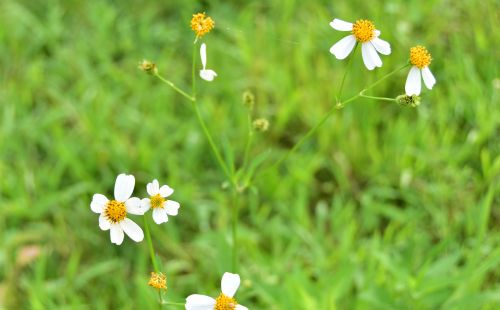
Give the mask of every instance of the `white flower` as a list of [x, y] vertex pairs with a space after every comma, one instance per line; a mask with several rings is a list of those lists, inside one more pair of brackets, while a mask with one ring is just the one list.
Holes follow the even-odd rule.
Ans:
[[389, 43], [383, 40], [379, 39], [380, 31], [375, 29], [374, 24], [368, 20], [357, 20], [354, 24], [337, 19], [334, 19], [330, 24], [331, 27], [340, 31], [350, 31], [352, 34], [343, 38], [331, 47], [330, 51], [336, 58], [341, 60], [346, 58], [351, 53], [357, 42], [361, 43], [363, 62], [368, 70], [372, 70], [376, 67], [382, 67], [382, 61], [378, 53], [385, 55], [389, 55], [391, 52], [391, 48]]
[[203, 69], [200, 70], [200, 77], [205, 80], [208, 81], [213, 81], [216, 76], [217, 76], [216, 72], [210, 69], [206, 69], [207, 56], [206, 53], [206, 44], [202, 42], [200, 49], [201, 62], [202, 62]]
[[223, 276], [221, 282], [221, 289], [222, 293], [215, 299], [211, 297], [203, 295], [195, 294], [188, 296], [186, 299], [185, 310], [204, 310], [225, 309], [248, 310], [248, 308], [237, 303], [237, 302], [233, 297], [237, 290], [240, 284], [240, 277], [238, 274], [234, 274], [226, 272]]
[[168, 221], [168, 215], [174, 216], [178, 214], [178, 210], [180, 206], [179, 202], [164, 199], [172, 194], [173, 194], [174, 190], [167, 185], [159, 186], [159, 182], [155, 179], [150, 183], [147, 184], [147, 191], [151, 198], [145, 198], [141, 200], [142, 207], [146, 210], [153, 209], [152, 214], [153, 219], [155, 223], [160, 224], [164, 223]]
[[425, 84], [428, 89], [432, 89], [436, 82], [435, 78], [428, 67], [432, 60], [431, 54], [427, 50], [424, 46], [415, 46], [410, 49], [410, 62], [412, 66], [407, 77], [405, 87], [405, 91], [408, 96], [415, 95], [419, 95], [421, 91], [421, 79], [423, 79]]
[[92, 211], [99, 214], [99, 227], [103, 230], [110, 230], [110, 238], [112, 243], [119, 245], [123, 242], [124, 236], [124, 231], [134, 242], [139, 242], [143, 240], [144, 236], [142, 229], [134, 222], [127, 218], [127, 213], [138, 215], [143, 215], [145, 211], [141, 206], [141, 202], [139, 198], [131, 197], [134, 189], [135, 179], [133, 175], [119, 174], [116, 179], [114, 191], [114, 200], [108, 200], [103, 194], [94, 194], [90, 206]]

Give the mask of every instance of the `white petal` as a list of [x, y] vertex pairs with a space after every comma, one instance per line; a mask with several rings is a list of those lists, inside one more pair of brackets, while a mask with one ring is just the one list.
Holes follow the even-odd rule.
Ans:
[[150, 199], [148, 198], [143, 198], [141, 201], [141, 208], [145, 210], [144, 212], [148, 211], [151, 207]]
[[160, 224], [164, 223], [168, 221], [168, 216], [166, 210], [163, 208], [156, 208], [151, 212], [153, 213], [152, 215], [153, 219], [156, 224]]
[[104, 210], [104, 208], [108, 201], [109, 201], [104, 195], [100, 194], [94, 194], [90, 205], [92, 211], [96, 213], [102, 213]]
[[178, 213], [178, 209], [180, 208], [180, 204], [178, 202], [170, 200], [169, 200], [167, 201], [166, 202], [164, 208], [165, 209], [167, 214], [173, 216], [177, 215]]
[[131, 196], [134, 189], [135, 183], [135, 179], [133, 175], [120, 174], [117, 178], [115, 184], [114, 192], [115, 198], [117, 201], [124, 202]]
[[370, 41], [378, 52], [384, 55], [388, 55], [391, 54], [391, 48], [389, 43], [376, 37]]
[[330, 48], [330, 53], [332, 53], [336, 58], [341, 60], [344, 59], [350, 54], [354, 47], [356, 43], [356, 38], [352, 35], [350, 35], [345, 37], [339, 41]]
[[363, 61], [365, 65], [368, 70], [373, 70], [376, 66], [374, 59], [372, 59], [370, 48], [373, 49], [375, 48], [368, 42], [364, 42], [366, 43], [362, 43], [362, 55]]
[[159, 192], [159, 183], [155, 178], [152, 182], [147, 184], [147, 193], [151, 196], [157, 195]]
[[120, 224], [123, 230], [133, 241], [138, 242], [142, 241], [144, 238], [144, 234], [141, 228], [136, 223], [131, 220], [127, 218], [124, 219], [124, 220], [120, 222]]
[[186, 302], [185, 306], [186, 310], [213, 310], [215, 306], [216, 300], [211, 297], [203, 295], [197, 294], [192, 294], [186, 298]]
[[163, 185], [159, 190], [160, 197], [161, 196], [165, 198], [169, 196], [174, 193], [174, 190], [167, 185]]
[[371, 58], [376, 67], [381, 67], [382, 65], [382, 61], [375, 48], [370, 42], [367, 42], [367, 48]]
[[204, 43], [202, 43], [200, 49], [200, 55], [203, 69], [207, 68], [206, 67], [207, 56], [206, 53], [206, 44]]
[[226, 295], [226, 296], [233, 297], [237, 290], [240, 284], [240, 276], [237, 274], [230, 273], [226, 272], [223, 276], [221, 282], [221, 287], [222, 293]]
[[331, 23], [330, 21], [330, 26], [335, 29], [341, 31], [351, 31], [353, 27], [353, 24], [339, 19], [334, 19]]
[[436, 82], [436, 80], [432, 73], [428, 67], [424, 67], [421, 71], [424, 83], [428, 89], [432, 89]]
[[143, 206], [140, 199], [136, 197], [132, 197], [126, 201], [125, 204], [127, 213], [130, 213], [136, 215], [142, 215], [149, 209], [144, 207]]
[[238, 310], [248, 310], [248, 308], [239, 304], [238, 304], [235, 309]]
[[420, 70], [416, 66], [412, 66], [407, 77], [406, 83], [405, 86], [405, 91], [408, 96], [415, 95], [419, 95], [421, 91], [421, 77]]
[[375, 29], [374, 32], [375, 36], [377, 37], [381, 35], [381, 31]]
[[124, 233], [122, 227], [118, 224], [112, 224], [110, 230], [110, 238], [112, 243], [119, 245], [121, 245], [123, 241], [124, 237]]
[[99, 225], [100, 229], [105, 231], [110, 229], [111, 228], [111, 224], [102, 213], [99, 217]]
[[216, 72], [210, 69], [202, 69], [204, 70], [200, 70], [200, 77], [204, 80], [209, 81], [213, 81], [216, 76], [217, 76]]

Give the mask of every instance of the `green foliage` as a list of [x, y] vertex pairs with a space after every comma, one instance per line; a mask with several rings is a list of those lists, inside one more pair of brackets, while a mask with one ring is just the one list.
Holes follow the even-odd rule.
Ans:
[[[236, 298], [252, 309], [496, 309], [500, 308], [500, 137], [499, 6], [496, 0], [475, 1], [413, 0], [367, 1], [175, 1], [4, 1], [0, 2], [0, 271], [0, 307], [16, 309], [144, 309], [156, 307], [156, 293], [146, 285], [151, 269], [146, 242], [137, 244], [126, 238], [122, 246], [111, 245], [108, 234], [98, 229], [97, 216], [88, 209], [93, 193], [112, 194], [115, 176], [122, 171], [136, 175], [136, 195], [145, 196], [145, 186], [154, 177], [176, 189], [174, 198], [181, 203], [180, 213], [164, 225], [151, 227], [156, 247], [168, 278], [168, 301], [181, 301], [190, 293], [218, 294], [220, 277], [231, 266], [230, 232], [231, 210], [230, 193], [223, 185], [225, 178], [212, 154], [187, 100], [156, 79], [137, 70], [137, 63], [144, 58], [153, 60], [162, 74], [184, 89], [190, 89], [192, 33], [188, 24], [192, 13], [205, 10], [215, 21], [216, 29], [201, 40], [209, 46], [209, 64], [219, 75], [213, 83], [197, 82], [202, 113], [226, 159], [239, 165], [243, 160], [248, 122], [242, 95], [247, 88], [255, 94], [254, 116], [270, 119], [269, 131], [255, 135], [249, 165], [253, 168], [280, 157], [335, 104], [335, 95], [347, 62], [336, 60], [327, 50], [343, 36], [327, 24], [335, 17], [347, 20], [370, 18], [392, 46], [393, 54], [383, 57], [384, 67], [368, 73], [357, 54], [343, 92], [347, 97], [405, 62], [411, 45], [424, 44], [433, 55], [432, 70], [438, 80], [434, 90], [423, 92], [421, 105], [414, 109], [391, 103], [359, 99], [338, 112], [280, 168], [263, 175], [256, 170], [256, 179], [241, 198], [239, 235], [241, 287]], [[370, 91], [378, 96], [395, 97], [403, 93], [406, 72], [402, 72]], [[28, 263], [28, 245], [35, 245], [34, 258]]]

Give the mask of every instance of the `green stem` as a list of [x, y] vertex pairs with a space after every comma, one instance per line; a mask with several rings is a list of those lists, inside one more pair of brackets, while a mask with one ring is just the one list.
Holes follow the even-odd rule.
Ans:
[[389, 101], [393, 102], [397, 100], [394, 98], [383, 97], [371, 96], [361, 94], [363, 93], [362, 91], [359, 95], [360, 97], [365, 98], [377, 100], [384, 101]]
[[165, 301], [161, 303], [164, 305], [168, 305], [177, 306], [184, 307], [185, 305], [185, 303], [169, 302]]
[[164, 78], [160, 75], [159, 74], [155, 74], [155, 76], [161, 80], [163, 82], [171, 87], [176, 91], [191, 101], [195, 101], [195, 97], [191, 96], [179, 88], [174, 84], [170, 81]]
[[253, 137], [254, 133], [252, 127], [251, 115], [249, 111], [248, 114], [248, 118], [247, 116], [248, 126], [248, 130], [247, 141], [245, 147], [244, 155], [244, 159], [242, 167], [242, 170], [246, 169], [248, 163], [249, 155], [250, 148], [253, 141]]
[[233, 273], [237, 273], [238, 266], [237, 263], [238, 254], [237, 233], [238, 216], [239, 210], [239, 196], [237, 192], [237, 189], [233, 189], [233, 203], [232, 208], [233, 210], [232, 229], [232, 271]]
[[149, 225], [146, 216], [143, 216], [144, 223], [145, 229], [145, 233], [149, 249], [151, 260], [153, 266], [156, 273], [160, 272], [159, 271], [158, 265], [157, 265], [155, 257], [155, 253], [151, 237]]
[[193, 43], [192, 62], [192, 98], [194, 98], [193, 102], [195, 99], [196, 101], [196, 81], [195, 77], [196, 57], [196, 39], [194, 43]]
[[341, 99], [344, 84], [345, 80], [351, 66], [353, 58], [358, 46], [358, 45], [357, 41], [356, 44], [354, 48], [354, 50], [349, 57], [347, 65], [346, 70], [344, 73], [339, 90], [337, 96], [336, 100], [338, 105], [340, 105], [341, 101], [342, 97]]

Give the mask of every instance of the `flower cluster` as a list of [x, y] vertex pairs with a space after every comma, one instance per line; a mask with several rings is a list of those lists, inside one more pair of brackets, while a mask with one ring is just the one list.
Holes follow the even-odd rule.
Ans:
[[136, 197], [131, 197], [135, 186], [135, 179], [133, 175], [120, 174], [116, 179], [114, 190], [114, 199], [110, 200], [101, 194], [94, 194], [90, 206], [92, 211], [99, 214], [99, 227], [103, 230], [110, 230], [110, 236], [111, 242], [117, 245], [122, 244], [125, 232], [134, 242], [141, 242], [144, 238], [144, 234], [141, 228], [133, 221], [127, 217], [128, 214], [137, 215], [144, 215], [148, 210], [153, 209], [153, 219], [158, 225], [168, 221], [168, 215], [174, 216], [177, 215], [180, 204], [174, 201], [164, 199], [172, 194], [175, 191], [167, 185], [160, 186], [156, 179], [147, 185], [147, 191], [150, 196], [149, 198], [140, 199]]

